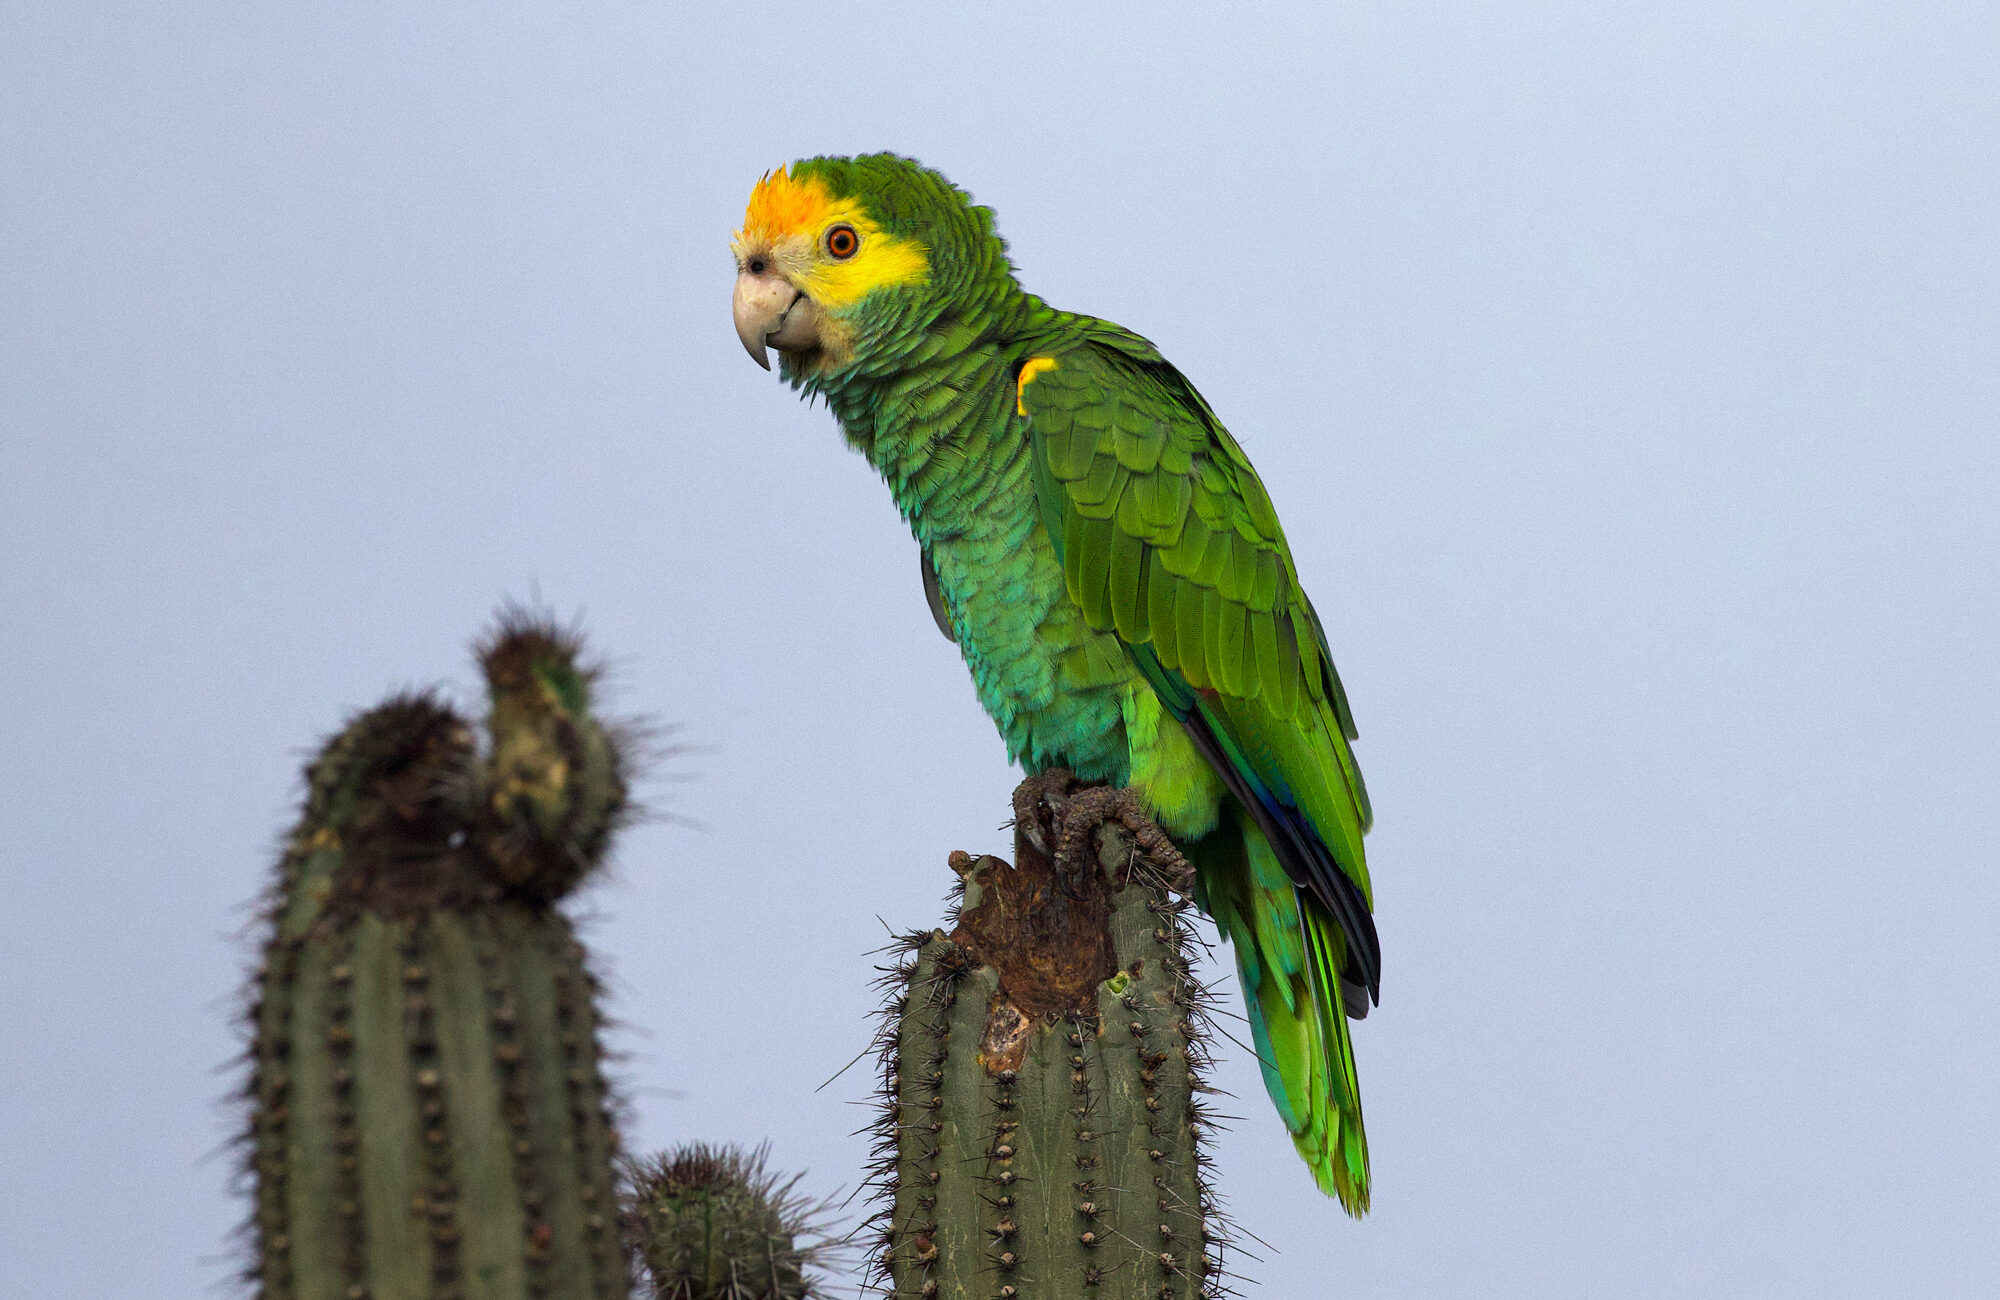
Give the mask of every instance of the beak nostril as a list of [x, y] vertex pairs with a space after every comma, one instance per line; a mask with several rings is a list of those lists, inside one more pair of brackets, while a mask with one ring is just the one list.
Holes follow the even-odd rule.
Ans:
[[761, 258], [752, 258], [748, 264], [748, 268], [749, 272], [754, 275], [761, 275], [765, 273], [767, 266], [765, 260]]

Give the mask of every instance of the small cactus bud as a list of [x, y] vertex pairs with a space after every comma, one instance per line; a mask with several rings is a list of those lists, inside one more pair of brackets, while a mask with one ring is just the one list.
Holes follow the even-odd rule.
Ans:
[[784, 1182], [765, 1171], [765, 1153], [713, 1148], [696, 1143], [627, 1168], [627, 1237], [645, 1265], [650, 1295], [659, 1300], [801, 1300], [818, 1294], [816, 1276], [830, 1243], [819, 1222], [824, 1207], [795, 1193], [796, 1178]]

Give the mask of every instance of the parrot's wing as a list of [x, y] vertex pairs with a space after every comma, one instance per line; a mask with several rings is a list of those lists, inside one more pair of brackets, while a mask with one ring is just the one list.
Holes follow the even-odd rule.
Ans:
[[1347, 950], [1343, 981], [1378, 996], [1380, 959], [1361, 837], [1373, 818], [1349, 741], [1357, 734], [1318, 619], [1301, 589], [1275, 511], [1246, 456], [1191, 385], [1142, 338], [1108, 328], [1102, 335], [1049, 356], [1027, 356], [1017, 371], [1016, 409], [1031, 431], [1041, 515], [1064, 565], [1067, 589], [1095, 630], [1115, 632], [1160, 698], [1260, 825], [1290, 876], [1336, 920]]
[[939, 630], [949, 642], [957, 643], [957, 636], [952, 626], [950, 617], [934, 562], [928, 550], [920, 546], [920, 558], [922, 573], [922, 586], [927, 605]]

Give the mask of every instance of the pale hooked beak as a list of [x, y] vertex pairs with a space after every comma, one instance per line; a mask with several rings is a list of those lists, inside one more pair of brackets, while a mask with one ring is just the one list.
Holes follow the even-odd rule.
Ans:
[[769, 371], [767, 344], [788, 352], [807, 350], [818, 342], [819, 324], [817, 309], [811, 299], [774, 271], [753, 272], [747, 269], [739, 274], [733, 296], [733, 318], [738, 337], [753, 360]]

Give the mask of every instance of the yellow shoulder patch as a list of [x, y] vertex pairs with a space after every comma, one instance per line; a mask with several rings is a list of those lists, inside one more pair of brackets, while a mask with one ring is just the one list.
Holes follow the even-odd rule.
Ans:
[[1028, 359], [1022, 367], [1017, 380], [1017, 415], [1027, 417], [1024, 401], [1025, 390], [1030, 383], [1041, 374], [1058, 368], [1058, 363], [1054, 357], [1039, 356]]

